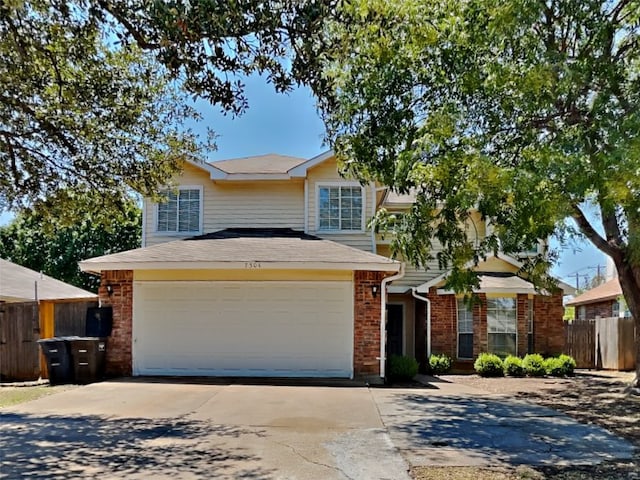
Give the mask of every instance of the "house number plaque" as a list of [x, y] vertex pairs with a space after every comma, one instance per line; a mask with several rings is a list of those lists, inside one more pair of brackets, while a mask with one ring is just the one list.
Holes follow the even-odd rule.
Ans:
[[245, 262], [245, 269], [258, 269], [262, 268], [262, 266], [260, 262]]

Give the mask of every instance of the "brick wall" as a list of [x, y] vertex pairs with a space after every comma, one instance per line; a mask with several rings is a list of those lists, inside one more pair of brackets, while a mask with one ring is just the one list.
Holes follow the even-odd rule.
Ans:
[[[101, 283], [98, 294], [103, 306], [113, 306], [113, 327], [112, 334], [108, 341], [106, 361], [106, 373], [110, 376], [130, 376], [132, 372], [132, 310], [133, 288], [133, 272], [129, 270], [120, 271], [103, 271], [101, 277]], [[112, 295], [108, 294], [107, 285], [112, 287]]]
[[[381, 305], [380, 288], [382, 279], [390, 275], [389, 273], [368, 271], [356, 271], [354, 275], [354, 376], [360, 378], [366, 378], [374, 381], [380, 379], [380, 335]], [[372, 286], [378, 286], [378, 293], [374, 299], [372, 292]]]
[[[586, 314], [585, 319], [594, 319], [597, 317], [602, 317], [606, 318], [612, 316], [612, 311], [613, 303], [617, 300], [606, 300], [608, 301], [597, 302], [585, 305], [585, 310]], [[578, 315], [579, 306], [575, 306], [575, 318], [579, 318]]]
[[436, 295], [437, 288], [431, 288], [427, 296], [431, 303], [431, 352], [434, 354], [445, 354], [453, 358], [457, 358], [457, 320], [456, 299], [454, 295]]
[[564, 325], [563, 317], [564, 309], [562, 302], [562, 294], [557, 294], [550, 296], [538, 295], [534, 297], [534, 332], [535, 352], [545, 355], [553, 355], [563, 353], [565, 344]]
[[[534, 320], [534, 351], [548, 355], [562, 353], [564, 346], [564, 333], [562, 295], [558, 294], [551, 296], [537, 295], [533, 296]], [[427, 296], [431, 302], [431, 344], [433, 353], [444, 353], [457, 360], [457, 307], [455, 295], [437, 295], [437, 288], [432, 288]], [[486, 305], [486, 295], [478, 294], [479, 301], [473, 305], [474, 357], [487, 350], [488, 343]], [[519, 294], [517, 298], [517, 310], [518, 356], [525, 356], [528, 352], [528, 322], [527, 317], [529, 297], [525, 294]]]

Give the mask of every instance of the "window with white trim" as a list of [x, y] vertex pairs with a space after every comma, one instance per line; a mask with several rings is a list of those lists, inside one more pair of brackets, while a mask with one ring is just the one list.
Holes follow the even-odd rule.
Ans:
[[586, 320], [586, 307], [585, 305], [581, 305], [577, 307], [578, 311], [578, 320]]
[[462, 298], [458, 298], [457, 302], [458, 352], [458, 358], [465, 359], [469, 359], [473, 358], [473, 315], [472, 306]]
[[318, 230], [323, 231], [359, 231], [363, 230], [363, 191], [361, 186], [320, 186], [318, 192]]
[[517, 315], [516, 298], [508, 297], [487, 298], [488, 352], [501, 356], [512, 355], [517, 355]]
[[612, 303], [612, 317], [616, 318], [620, 317], [620, 303], [617, 298]]
[[201, 202], [202, 190], [199, 188], [180, 188], [175, 192], [166, 192], [167, 201], [158, 203], [157, 208], [157, 216], [156, 231], [170, 233], [198, 233], [201, 229]]

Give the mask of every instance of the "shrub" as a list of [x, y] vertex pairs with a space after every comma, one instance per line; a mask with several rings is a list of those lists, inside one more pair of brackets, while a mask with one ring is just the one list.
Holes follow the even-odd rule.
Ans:
[[544, 362], [546, 374], [552, 376], [556, 377], [560, 377], [565, 376], [564, 365], [562, 361], [558, 358], [554, 357], [548, 357]]
[[394, 380], [411, 380], [418, 372], [418, 362], [413, 358], [405, 356], [392, 355], [389, 359], [389, 377]]
[[549, 375], [559, 377], [565, 376], [569, 376], [573, 375], [576, 364], [574, 359], [572, 357], [563, 354], [558, 357], [550, 357], [545, 360], [546, 373]]
[[546, 375], [546, 368], [544, 358], [539, 354], [527, 354], [524, 358], [522, 363], [526, 374], [533, 377], [538, 377]]
[[514, 356], [510, 355], [505, 358], [503, 362], [503, 366], [504, 374], [508, 376], [517, 377], [524, 376], [525, 372], [522, 362], [521, 358]]
[[558, 359], [563, 365], [564, 375], [569, 376], [574, 376], [574, 371], [576, 367], [576, 363], [574, 359], [570, 355], [563, 354], [558, 357]]
[[450, 369], [452, 363], [451, 358], [444, 354], [438, 355], [433, 353], [429, 358], [429, 365], [430, 373], [434, 375], [439, 375], [447, 373]]
[[503, 376], [503, 363], [501, 359], [497, 355], [493, 354], [485, 353], [479, 355], [474, 364], [474, 368], [480, 376], [488, 377]]

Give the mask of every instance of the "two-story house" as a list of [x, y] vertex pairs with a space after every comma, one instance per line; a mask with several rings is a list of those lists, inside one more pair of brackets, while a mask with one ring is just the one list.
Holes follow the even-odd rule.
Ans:
[[[102, 282], [99, 294], [103, 305], [112, 305], [114, 326], [107, 357], [108, 373], [124, 375], [188, 375], [326, 377], [357, 377], [379, 382], [385, 375], [385, 359], [394, 353], [414, 356], [422, 363], [429, 353], [446, 353], [463, 366], [483, 351], [523, 355], [528, 352], [559, 353], [563, 350], [562, 295], [539, 295], [530, 283], [517, 276], [519, 261], [505, 256], [489, 258], [477, 268], [482, 272], [479, 295], [483, 302], [469, 309], [459, 296], [443, 289], [446, 274], [434, 265], [420, 271], [390, 258], [389, 243], [367, 229], [368, 221], [378, 208], [401, 211], [410, 205], [411, 198], [394, 195], [382, 186], [361, 184], [340, 177], [332, 151], [310, 159], [303, 159], [273, 154], [208, 163], [187, 163], [165, 203], [144, 202], [143, 248], [81, 261], [81, 269], [101, 274]], [[484, 225], [478, 215], [473, 230], [484, 236]]]

